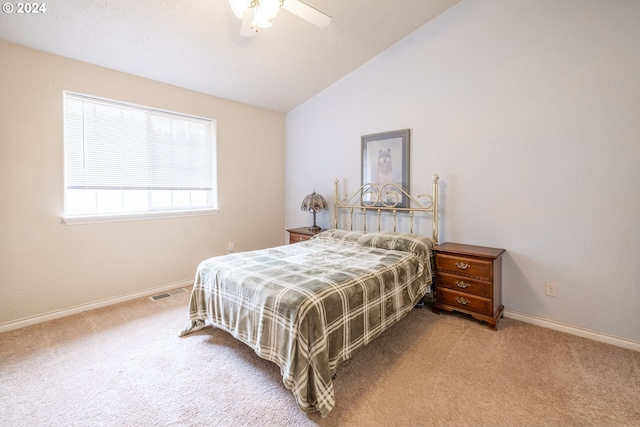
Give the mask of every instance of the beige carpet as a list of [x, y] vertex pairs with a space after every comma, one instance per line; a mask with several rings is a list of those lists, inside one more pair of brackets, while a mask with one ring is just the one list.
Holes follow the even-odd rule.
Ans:
[[402, 321], [339, 368], [335, 384], [337, 405], [326, 419], [316, 414], [308, 415], [299, 410], [290, 391], [283, 387], [278, 368], [223, 332], [210, 327], [180, 339], [177, 334], [186, 323], [188, 293], [156, 301], [145, 298], [17, 330], [0, 334], [0, 426], [431, 426], [640, 426], [640, 353], [503, 318], [497, 333], [463, 315], [435, 315], [427, 308], [414, 310]]

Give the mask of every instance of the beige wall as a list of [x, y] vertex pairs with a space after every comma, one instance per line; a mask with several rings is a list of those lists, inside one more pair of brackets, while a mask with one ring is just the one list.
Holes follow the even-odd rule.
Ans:
[[[0, 330], [28, 324], [29, 318], [42, 319], [45, 314], [54, 315], [177, 286], [192, 281], [198, 262], [209, 257], [226, 253], [227, 242], [235, 241], [236, 252], [282, 244], [284, 233], [284, 148], [285, 118], [282, 114], [237, 103], [7, 43], [0, 43]], [[215, 119], [217, 124], [219, 202], [222, 213], [215, 215], [69, 226], [62, 223], [63, 201], [63, 90], [67, 90]]]

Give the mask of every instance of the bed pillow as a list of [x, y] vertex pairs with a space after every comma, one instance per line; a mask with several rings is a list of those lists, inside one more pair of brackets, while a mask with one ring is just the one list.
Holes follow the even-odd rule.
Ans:
[[409, 252], [415, 255], [421, 260], [424, 269], [423, 278], [426, 283], [430, 284], [432, 279], [432, 269], [433, 265], [432, 254], [433, 240], [428, 237], [410, 233], [382, 232], [375, 232], [362, 234], [359, 243], [361, 246]]
[[368, 247], [372, 247], [409, 252], [414, 254], [419, 258], [425, 261], [431, 259], [431, 249], [433, 246], [433, 242], [430, 238], [416, 234], [406, 233], [384, 232], [375, 232], [371, 233], [362, 234], [359, 240], [360, 245]]
[[328, 229], [330, 230], [325, 230], [311, 237], [311, 239], [315, 239], [334, 242], [348, 243], [353, 244], [357, 244], [364, 233], [360, 231], [352, 231], [336, 229]]

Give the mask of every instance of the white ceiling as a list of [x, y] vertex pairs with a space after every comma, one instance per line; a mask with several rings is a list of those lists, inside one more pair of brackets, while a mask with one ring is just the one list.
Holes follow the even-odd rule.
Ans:
[[275, 111], [287, 112], [318, 93], [457, 3], [462, 0], [302, 0], [307, 4], [331, 16], [332, 20], [330, 27], [320, 29], [283, 9], [273, 21], [273, 27], [261, 30], [252, 38], [240, 37], [240, 21], [232, 12], [227, 0], [46, 0], [46, 12], [38, 15], [0, 13], [0, 39], [94, 64]]

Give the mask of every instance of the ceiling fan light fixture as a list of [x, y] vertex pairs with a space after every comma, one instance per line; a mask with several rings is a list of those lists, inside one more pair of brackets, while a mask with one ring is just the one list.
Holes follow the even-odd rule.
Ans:
[[282, 8], [320, 28], [325, 28], [331, 23], [331, 17], [316, 9], [307, 5], [299, 0], [229, 0], [230, 5], [235, 15], [242, 20], [240, 35], [244, 37], [252, 37], [262, 28], [267, 28], [272, 26], [270, 20], [276, 17], [280, 10]]
[[267, 28], [272, 26], [270, 20], [276, 17], [283, 3], [281, 0], [229, 0], [232, 9], [234, 13], [238, 18], [243, 19], [245, 11], [248, 9], [253, 9], [253, 15], [252, 26], [259, 28]]
[[256, 6], [256, 13], [260, 18], [268, 21], [276, 17], [279, 11], [282, 4], [281, 0], [255, 0]]

